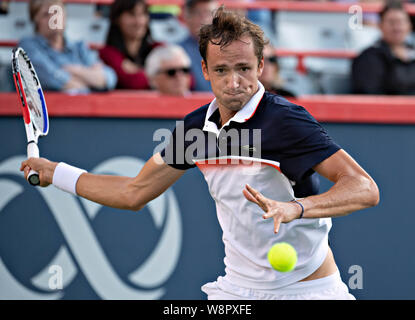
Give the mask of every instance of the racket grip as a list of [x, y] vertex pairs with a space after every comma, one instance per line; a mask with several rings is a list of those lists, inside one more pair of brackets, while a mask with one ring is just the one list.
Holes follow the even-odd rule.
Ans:
[[[39, 158], [39, 149], [36, 143], [34, 142], [30, 142], [27, 146], [27, 154], [28, 158], [32, 158], [31, 157], [35, 158]], [[27, 179], [30, 184], [34, 186], [36, 186], [40, 184], [40, 181], [39, 176], [37, 172], [33, 170], [30, 170], [29, 175], [28, 173]]]

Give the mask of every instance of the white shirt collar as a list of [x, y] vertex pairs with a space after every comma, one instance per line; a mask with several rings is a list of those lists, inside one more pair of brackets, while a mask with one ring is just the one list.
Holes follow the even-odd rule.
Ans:
[[[244, 106], [230, 119], [229, 119], [227, 123], [223, 125], [223, 127], [229, 124], [230, 121], [235, 121], [241, 123], [245, 122], [251, 118], [254, 114], [264, 94], [265, 90], [263, 85], [258, 81], [258, 90]], [[217, 102], [215, 97], [214, 100], [210, 104], [206, 113], [205, 122], [203, 130], [206, 131], [210, 131], [218, 134], [220, 128], [213, 122], [208, 120], [211, 116], [218, 108]]]

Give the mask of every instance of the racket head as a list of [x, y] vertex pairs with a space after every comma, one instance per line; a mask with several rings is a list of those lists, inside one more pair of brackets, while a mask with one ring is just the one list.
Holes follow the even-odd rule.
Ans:
[[12, 68], [14, 81], [16, 89], [21, 101], [24, 120], [26, 124], [32, 123], [36, 137], [48, 135], [49, 125], [48, 113], [46, 103], [39, 79], [33, 66], [26, 52], [20, 47], [15, 47], [12, 52]]

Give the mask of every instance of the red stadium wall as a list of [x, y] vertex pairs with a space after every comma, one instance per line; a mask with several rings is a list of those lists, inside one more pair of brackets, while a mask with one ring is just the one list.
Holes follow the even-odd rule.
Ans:
[[[207, 93], [195, 93], [185, 98], [161, 96], [154, 92], [118, 91], [106, 93], [72, 96], [60, 93], [45, 93], [50, 116], [55, 117], [107, 117], [136, 118], [161, 118], [180, 119], [190, 112], [212, 100], [213, 96]], [[334, 95], [309, 95], [290, 100], [305, 107], [319, 122], [406, 124], [415, 124], [415, 98], [402, 96]], [[21, 114], [20, 103], [16, 93], [2, 93], [0, 97], [0, 116], [16, 116]]]

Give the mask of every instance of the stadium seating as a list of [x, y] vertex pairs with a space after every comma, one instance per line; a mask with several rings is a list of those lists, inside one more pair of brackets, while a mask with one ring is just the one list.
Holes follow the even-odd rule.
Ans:
[[100, 44], [100, 45], [104, 44], [109, 26], [109, 21], [105, 18], [94, 16], [94, 15], [86, 19], [79, 17], [73, 17], [68, 15], [67, 19], [66, 34], [70, 40], [82, 40], [88, 43]]
[[185, 39], [188, 35], [188, 31], [185, 26], [181, 23], [177, 17], [172, 15], [167, 16], [167, 17], [159, 19], [152, 19], [150, 22], [150, 28], [152, 36], [155, 41], [169, 43], [177, 43]]
[[[245, 2], [225, 1], [227, 6], [249, 8], [248, 16], [263, 27], [274, 46], [280, 49], [288, 49], [299, 52], [306, 51], [349, 50], [358, 53], [378, 39], [380, 34], [379, 30], [373, 27], [364, 26], [362, 30], [352, 30], [349, 26], [350, 15], [345, 4], [331, 3], [318, 4], [311, 2], [297, 2], [275, 1], [263, 2], [259, 1]], [[305, 94], [317, 94], [321, 93], [342, 94], [349, 92], [350, 57], [339, 57], [335, 59], [321, 55], [306, 57], [301, 60], [294, 54], [290, 56], [284, 56], [279, 59], [281, 74], [288, 89], [300, 95]], [[104, 44], [109, 25], [108, 12], [102, 16], [96, 13], [97, 6], [96, 1], [70, 1], [66, 2], [67, 19], [66, 32], [68, 37], [74, 40], [84, 40], [96, 48]], [[24, 36], [33, 34], [32, 26], [29, 20], [27, 1], [11, 1], [9, 7], [9, 14], [0, 16], [0, 59], [1, 75], [7, 74], [7, 66], [10, 62], [10, 46]], [[161, 42], [178, 42], [185, 38], [188, 33], [179, 16], [173, 14], [163, 15], [155, 15], [151, 14], [150, 26], [154, 39]], [[373, 12], [379, 9], [369, 5], [368, 10]], [[410, 7], [411, 14], [415, 14], [415, 7]], [[174, 0], [174, 4], [183, 4]]]
[[275, 30], [277, 30], [277, 46], [289, 49], [309, 50], [332, 49], [346, 49], [347, 45], [345, 39], [349, 17], [347, 13], [328, 13], [277, 11], [275, 20], [276, 22]]
[[[9, 13], [6, 15], [0, 15], [0, 41], [9, 41], [13, 40], [15, 41], [27, 35], [31, 35], [33, 33], [32, 28], [28, 14], [27, 3], [23, 2], [11, 2], [9, 6]], [[6, 47], [0, 47], [0, 65], [8, 64], [10, 61], [11, 52], [10, 48]]]
[[381, 34], [379, 29], [375, 27], [371, 26], [363, 26], [363, 28], [359, 30], [355, 30], [349, 29], [346, 36], [349, 48], [357, 52], [361, 52], [363, 50], [368, 47], [380, 38]]
[[[277, 31], [277, 38], [276, 40], [277, 48], [300, 50], [339, 50], [349, 48], [346, 39], [348, 21], [349, 17], [347, 13], [333, 13], [282, 11], [275, 12], [275, 28]], [[295, 80], [295, 87], [301, 83], [300, 88], [296, 91], [311, 93], [321, 93], [320, 86], [316, 81], [321, 78], [321, 74], [335, 74], [345, 77], [349, 71], [349, 61], [344, 59], [308, 58], [304, 62], [306, 69], [315, 76], [296, 75], [294, 79], [302, 79], [298, 84]], [[293, 60], [285, 59], [281, 59], [281, 65], [283, 77], [288, 73], [290, 77], [286, 79], [286, 82], [293, 78]]]

